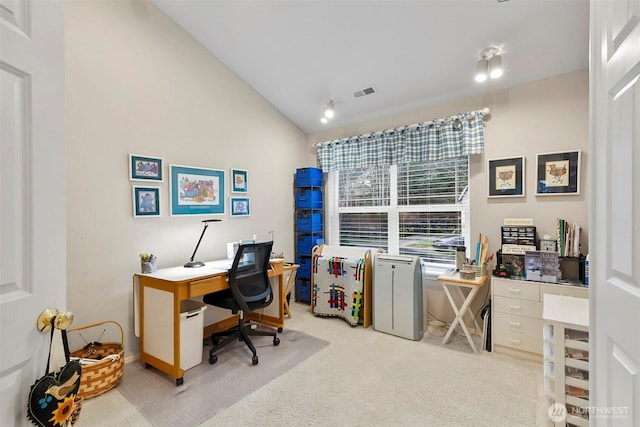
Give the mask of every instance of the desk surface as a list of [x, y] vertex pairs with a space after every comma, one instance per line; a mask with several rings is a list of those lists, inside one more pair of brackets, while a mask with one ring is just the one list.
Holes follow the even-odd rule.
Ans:
[[[212, 261], [205, 262], [203, 267], [197, 267], [189, 268], [181, 266], [159, 269], [153, 273], [140, 273], [138, 275], [152, 277], [158, 279], [176, 282], [211, 276], [227, 274], [233, 263], [233, 259], [221, 259]], [[270, 263], [282, 263], [283, 259], [271, 259]]]

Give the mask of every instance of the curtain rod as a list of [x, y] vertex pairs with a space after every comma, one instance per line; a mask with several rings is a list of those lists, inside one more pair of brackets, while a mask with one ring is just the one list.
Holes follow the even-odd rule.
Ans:
[[[446, 119], [450, 119], [454, 120], [463, 117], [457, 114], [450, 116], [441, 118], [427, 121], [428, 122], [417, 123], [410, 125], [403, 126], [409, 128], [414, 128], [419, 126], [423, 124], [438, 122], [443, 123]], [[388, 132], [394, 131], [399, 128], [393, 128], [391, 129], [383, 130], [359, 135], [357, 136], [368, 135], [376, 135]], [[327, 141], [315, 143], [311, 146], [315, 147], [319, 147], [325, 144], [331, 143], [336, 140]], [[480, 110], [486, 117], [490, 112], [490, 108], [486, 107]], [[475, 110], [470, 113], [471, 118], [475, 117]], [[340, 138], [337, 140], [350, 138], [349, 136], [344, 138]]]

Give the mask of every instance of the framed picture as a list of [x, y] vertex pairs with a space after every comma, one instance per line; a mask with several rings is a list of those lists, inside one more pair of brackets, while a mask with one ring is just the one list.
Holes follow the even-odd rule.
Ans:
[[238, 169], [231, 169], [231, 173], [232, 191], [234, 193], [247, 193], [248, 191], [247, 171]]
[[505, 158], [488, 160], [487, 176], [488, 178], [488, 198], [499, 197], [523, 197], [525, 193], [524, 176], [525, 178], [525, 161], [524, 157], [516, 157], [512, 158]]
[[130, 181], [148, 181], [163, 182], [163, 162], [162, 158], [152, 157], [133, 154], [129, 154], [129, 177]]
[[247, 197], [230, 197], [230, 208], [231, 216], [250, 216], [250, 199]]
[[537, 176], [536, 187], [536, 195], [578, 195], [580, 188], [580, 163], [581, 155], [580, 151], [572, 151], [568, 152], [563, 152], [545, 153], [537, 154], [537, 161], [536, 172]]
[[133, 204], [133, 213], [134, 217], [156, 217], [160, 216], [160, 187], [154, 187], [132, 186]]
[[225, 171], [221, 170], [177, 165], [170, 165], [170, 206], [171, 216], [225, 214]]

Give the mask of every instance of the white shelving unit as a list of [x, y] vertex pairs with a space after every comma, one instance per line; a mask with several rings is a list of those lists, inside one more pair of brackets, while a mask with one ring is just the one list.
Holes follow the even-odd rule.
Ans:
[[580, 426], [588, 426], [589, 388], [589, 338], [588, 299], [546, 294], [543, 301], [543, 356], [544, 392], [549, 404], [555, 403], [564, 405], [567, 411], [567, 415], [565, 419], [555, 425]]

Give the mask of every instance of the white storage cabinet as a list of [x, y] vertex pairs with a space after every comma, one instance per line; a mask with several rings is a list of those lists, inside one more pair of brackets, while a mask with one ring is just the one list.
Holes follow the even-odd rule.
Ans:
[[553, 284], [493, 277], [491, 283], [492, 348], [494, 352], [505, 353], [520, 357], [536, 360], [541, 360], [543, 352], [543, 337], [542, 333], [543, 323], [542, 317], [543, 311], [543, 298], [545, 294], [570, 296], [588, 299], [588, 288], [584, 287], [561, 284]]

